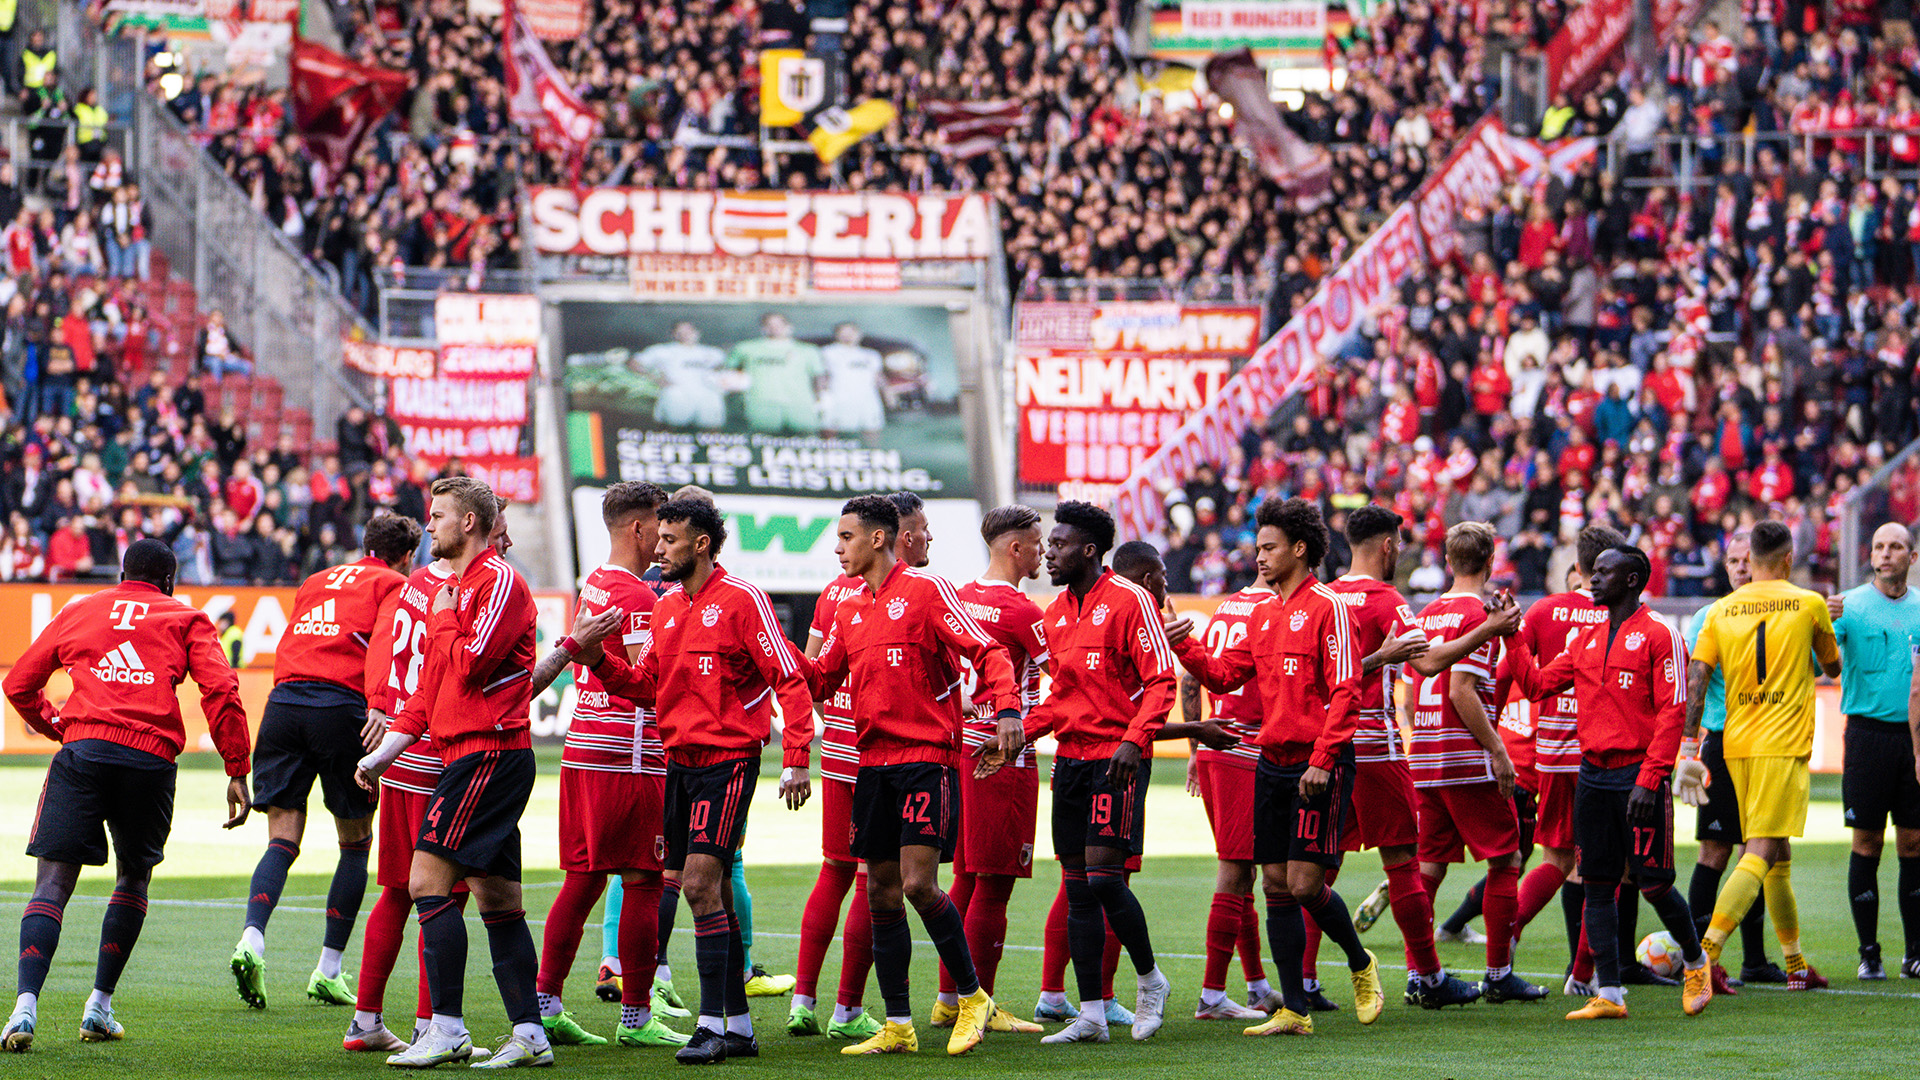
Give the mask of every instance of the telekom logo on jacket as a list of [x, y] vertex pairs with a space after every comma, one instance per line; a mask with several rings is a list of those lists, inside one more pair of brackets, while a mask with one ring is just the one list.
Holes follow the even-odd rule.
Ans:
[[112, 603], [113, 625], [116, 630], [131, 630], [135, 628], [134, 621], [145, 618], [150, 608], [149, 603], [127, 600], [117, 600]]

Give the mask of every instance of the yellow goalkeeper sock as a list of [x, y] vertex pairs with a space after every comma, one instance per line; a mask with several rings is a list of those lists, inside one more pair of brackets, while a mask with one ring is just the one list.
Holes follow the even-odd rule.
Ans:
[[1764, 884], [1765, 905], [1784, 953], [1786, 970], [1791, 974], [1804, 969], [1806, 964], [1801, 952], [1797, 902], [1792, 886], [1790, 875], [1791, 860], [1782, 860], [1773, 864], [1766, 874]]
[[1768, 870], [1767, 862], [1756, 854], [1746, 853], [1734, 868], [1718, 896], [1708, 929], [1703, 939], [1703, 945], [1711, 958], [1718, 963], [1722, 948], [1730, 935], [1739, 925], [1754, 902], [1759, 898]]

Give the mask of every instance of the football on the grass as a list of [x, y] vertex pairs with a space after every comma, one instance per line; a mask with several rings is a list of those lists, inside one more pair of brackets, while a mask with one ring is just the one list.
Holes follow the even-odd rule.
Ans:
[[1638, 961], [1660, 976], [1672, 978], [1678, 977], [1683, 966], [1682, 950], [1677, 941], [1669, 932], [1662, 930], [1646, 935], [1637, 946], [1636, 955]]

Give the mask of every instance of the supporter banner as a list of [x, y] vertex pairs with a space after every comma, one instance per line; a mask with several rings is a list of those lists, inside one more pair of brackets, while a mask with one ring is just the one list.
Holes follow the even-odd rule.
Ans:
[[545, 41], [570, 41], [580, 38], [588, 30], [588, 12], [585, 0], [515, 0], [513, 7], [536, 36]]
[[824, 59], [809, 56], [800, 49], [767, 49], [760, 53], [760, 126], [769, 128], [792, 127], [800, 124], [813, 112], [825, 104], [828, 84], [828, 75]]
[[951, 313], [943, 306], [857, 301], [826, 303], [614, 303], [575, 301], [560, 304], [560, 345], [569, 410], [569, 452], [576, 485], [640, 478], [668, 488], [695, 483], [717, 492], [824, 498], [835, 506], [854, 493], [907, 489], [929, 498], [971, 498], [974, 493], [966, 429], [959, 408], [959, 382]]
[[226, 48], [225, 60], [230, 68], [267, 67], [277, 64], [287, 56], [294, 37], [293, 31], [300, 12], [300, 0], [204, 0], [207, 24], [212, 40]]
[[1331, 161], [1327, 151], [1306, 141], [1283, 122], [1269, 94], [1266, 76], [1249, 51], [1243, 48], [1211, 57], [1204, 69], [1210, 89], [1231, 106], [1233, 135], [1247, 144], [1262, 172], [1284, 191], [1296, 211], [1305, 213], [1330, 201]]
[[1154, 55], [1187, 60], [1203, 59], [1208, 55], [1243, 47], [1251, 50], [1261, 62], [1319, 60], [1328, 31], [1326, 0], [1157, 0], [1152, 18], [1151, 43]]
[[[1084, 321], [1077, 317], [1085, 305], [1022, 304], [1016, 332], [1032, 330], [1033, 338], [1018, 337], [1014, 385], [1019, 416], [1019, 481], [1027, 485], [1120, 481], [1176, 432], [1181, 421], [1214, 397], [1231, 374], [1235, 362], [1250, 355], [1258, 341], [1261, 313], [1257, 308], [1200, 308], [1158, 303], [1118, 303], [1096, 306]], [[1067, 308], [1055, 318], [1031, 308]]]
[[435, 333], [439, 346], [439, 369], [442, 374], [473, 379], [504, 379], [523, 380], [535, 372], [542, 311], [537, 297], [531, 295], [443, 293], [435, 300]]
[[535, 504], [540, 500], [539, 461], [535, 457], [510, 456], [479, 456], [465, 457], [462, 462], [469, 474], [487, 483], [499, 495], [513, 503]]
[[314, 42], [296, 38], [293, 43], [290, 73], [290, 86], [295, 122], [304, 139], [325, 167], [328, 184], [345, 171], [367, 132], [384, 120], [407, 92], [408, 74], [350, 60]]
[[[1558, 33], [1550, 40], [1545, 51], [1549, 94], [1577, 94], [1589, 88], [1603, 71], [1617, 65], [1623, 58], [1634, 15], [1635, 0], [1589, 0], [1573, 8]], [[1652, 37], [1664, 43], [1672, 26], [1693, 26], [1702, 5], [1700, 0], [1654, 0]]]
[[602, 131], [599, 119], [589, 109], [548, 56], [526, 15], [525, 4], [509, 0], [505, 8], [505, 72], [511, 117], [543, 146], [568, 151], [576, 170], [585, 148]]
[[438, 466], [458, 457], [466, 471], [487, 481], [499, 494], [513, 501], [535, 501], [538, 497], [538, 462], [531, 455], [525, 427], [529, 419], [529, 388], [525, 379], [459, 378], [444, 376], [428, 378], [399, 377], [389, 381], [388, 413], [401, 427], [404, 452]]
[[396, 378], [390, 382], [388, 412], [398, 422], [434, 423], [467, 425], [524, 424], [528, 416], [528, 391], [524, 382], [490, 379]]
[[537, 253], [553, 255], [601, 256], [654, 255], [798, 256], [834, 260], [977, 260], [987, 258], [994, 234], [986, 198], [978, 194], [924, 194], [793, 192], [714, 192], [641, 189], [535, 186], [530, 189], [532, 236]]
[[1512, 147], [1498, 120], [1489, 115], [1471, 128], [1439, 171], [1424, 183], [1414, 199], [1429, 260], [1435, 264], [1452, 260], [1460, 250], [1459, 226], [1462, 221], [1477, 218], [1499, 198], [1504, 183], [1516, 170]]
[[[275, 654], [294, 607], [295, 588], [208, 587], [180, 586], [176, 598], [215, 617], [232, 610], [242, 637], [239, 677], [242, 702], [251, 726], [256, 730], [273, 682]], [[0, 584], [0, 657], [8, 658], [0, 669], [0, 679], [65, 604], [99, 590], [99, 586]], [[574, 599], [570, 592], [536, 591], [538, 653], [542, 653], [570, 629]], [[0, 727], [0, 753], [47, 754], [56, 749], [52, 743], [29, 729], [9, 703]], [[213, 752], [197, 688], [190, 680], [179, 685], [179, 698], [187, 732], [187, 751]], [[58, 707], [71, 692], [71, 681], [64, 672], [56, 672], [46, 690], [48, 698]]]
[[105, 14], [105, 27], [112, 33], [140, 29], [151, 31], [170, 40], [209, 40], [212, 34], [207, 20], [207, 0], [106, 0], [102, 8]]
[[436, 363], [435, 350], [428, 348], [394, 345], [389, 343], [348, 340], [343, 343], [343, 357], [347, 366], [361, 372], [383, 378], [401, 377], [430, 378], [434, 376]]
[[964, 159], [984, 154], [1003, 144], [1011, 134], [1027, 122], [1027, 112], [1020, 102], [1012, 100], [965, 101], [928, 100], [921, 104], [934, 123], [939, 137], [949, 156]]

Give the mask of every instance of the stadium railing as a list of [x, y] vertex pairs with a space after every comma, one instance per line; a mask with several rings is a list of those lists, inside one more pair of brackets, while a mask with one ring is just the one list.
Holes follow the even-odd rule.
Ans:
[[[1860, 140], [1859, 167], [1863, 178], [1872, 182], [1888, 176], [1901, 181], [1920, 180], [1920, 166], [1902, 167], [1891, 155], [1891, 138], [1900, 133], [1885, 127], [1824, 130], [1813, 132], [1734, 133], [1710, 138], [1682, 135], [1661, 135], [1640, 144], [1636, 150], [1617, 129], [1606, 141], [1608, 168], [1629, 187], [1690, 187], [1717, 183], [1721, 176], [1712, 163], [1732, 158], [1740, 160], [1742, 171], [1750, 174], [1757, 168], [1759, 149], [1770, 146], [1782, 168], [1792, 149], [1800, 149], [1813, 168], [1824, 168], [1824, 155], [1816, 153], [1817, 145], [1840, 139]], [[1636, 154], [1649, 171], [1642, 175], [1627, 175]], [[1908, 137], [1920, 138], [1920, 132], [1907, 132]]]

